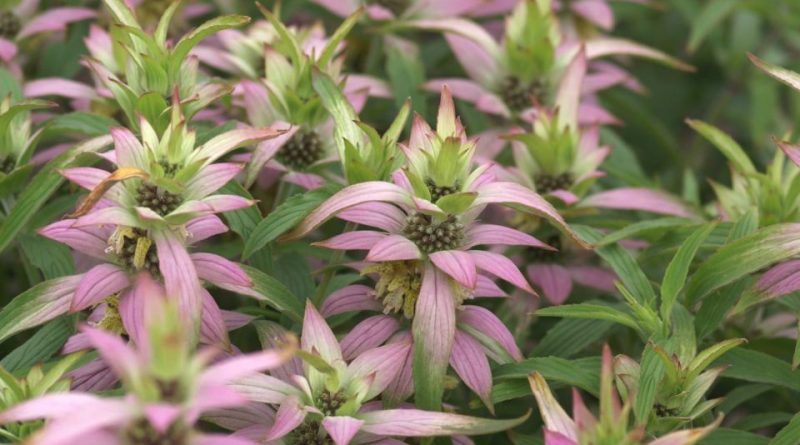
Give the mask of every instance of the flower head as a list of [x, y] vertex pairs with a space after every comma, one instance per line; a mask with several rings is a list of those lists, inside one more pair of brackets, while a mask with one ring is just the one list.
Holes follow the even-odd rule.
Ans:
[[176, 309], [157, 294], [150, 294], [146, 313], [147, 331], [144, 340], [133, 349], [115, 336], [87, 326], [81, 328], [101, 357], [121, 380], [127, 396], [119, 398], [105, 398], [83, 393], [51, 394], [17, 405], [0, 414], [0, 423], [47, 419], [47, 425], [31, 439], [31, 444], [44, 445], [72, 444], [77, 442], [140, 445], [163, 441], [178, 445], [209, 444], [214, 436], [202, 433], [194, 425], [205, 411], [247, 404], [246, 397], [227, 386], [229, 382], [281, 365], [293, 355], [294, 347], [290, 340], [279, 349], [239, 356], [211, 364], [215, 351], [207, 350], [195, 354], [190, 332], [177, 315]]
[[[258, 437], [268, 442], [282, 439], [291, 443], [324, 444], [334, 443], [338, 445], [376, 443], [388, 436], [411, 437], [425, 437], [458, 434], [484, 434], [518, 425], [525, 417], [509, 420], [490, 420], [454, 414], [435, 413], [413, 409], [381, 410], [372, 400], [379, 396], [394, 379], [411, 347], [410, 341], [406, 338], [372, 349], [365, 349], [352, 359], [346, 359], [341, 346], [325, 321], [313, 306], [308, 302], [304, 320], [299, 359], [282, 369], [273, 371], [271, 376], [261, 375], [243, 378], [232, 383], [232, 389], [249, 393], [250, 400], [277, 406], [277, 412], [271, 425], [265, 422], [251, 424], [240, 431], [246, 437]], [[263, 330], [266, 348], [282, 341], [281, 328], [268, 324]], [[224, 415], [214, 416], [224, 419]]]

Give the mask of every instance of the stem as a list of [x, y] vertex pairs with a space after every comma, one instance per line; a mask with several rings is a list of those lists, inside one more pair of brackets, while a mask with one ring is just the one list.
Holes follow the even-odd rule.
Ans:
[[[344, 250], [336, 250], [332, 256], [327, 269], [313, 297], [313, 302], [315, 306], [319, 307], [327, 294], [327, 290], [334, 275], [336, 270], [344, 258], [345, 252]], [[345, 226], [343, 233], [349, 232], [355, 230], [356, 224], [349, 221]]]

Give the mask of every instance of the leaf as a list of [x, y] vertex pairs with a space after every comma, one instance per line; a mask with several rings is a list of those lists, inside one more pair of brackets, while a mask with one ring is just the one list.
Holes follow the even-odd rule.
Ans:
[[328, 39], [326, 44], [317, 60], [317, 65], [324, 70], [328, 67], [328, 65], [335, 55], [341, 43], [360, 19], [363, 14], [363, 8], [359, 8], [342, 22], [339, 26]]
[[[257, 206], [250, 206], [246, 208], [230, 212], [226, 212], [224, 216], [227, 221], [230, 228], [243, 239], [247, 239], [255, 228], [258, 223], [262, 218]], [[247, 198], [252, 200], [252, 196], [236, 181], [231, 181], [222, 188], [219, 193], [224, 194], [233, 194]]]
[[85, 112], [73, 112], [56, 116], [48, 121], [45, 131], [45, 135], [54, 135], [75, 134], [91, 137], [101, 136], [109, 133], [110, 129], [115, 126], [119, 125], [115, 120], [106, 116]]
[[686, 239], [676, 253], [668, 265], [662, 282], [661, 291], [662, 302], [661, 303], [661, 317], [667, 325], [670, 319], [673, 306], [677, 299], [678, 295], [685, 283], [688, 274], [689, 268], [700, 246], [715, 227], [717, 225], [712, 223], [701, 226]]
[[627, 313], [613, 307], [596, 304], [584, 303], [579, 304], [570, 304], [543, 308], [536, 311], [536, 315], [543, 316], [574, 318], [579, 318], [611, 321], [629, 327], [640, 333], [641, 330], [635, 319]]
[[0, 252], [4, 251], [17, 237], [22, 230], [26, 228], [29, 221], [41, 208], [50, 196], [56, 191], [63, 181], [63, 179], [56, 170], [76, 164], [77, 157], [81, 154], [99, 151], [112, 143], [111, 136], [102, 136], [82, 143], [61, 154], [44, 166], [20, 195], [16, 203], [0, 228]]
[[769, 440], [766, 436], [729, 428], [716, 428], [703, 439], [696, 444], [699, 445], [717, 445], [721, 444], [730, 445], [767, 445]]
[[276, 279], [253, 267], [241, 264], [240, 265], [253, 282], [253, 290], [270, 305], [289, 316], [296, 321], [301, 321], [304, 310], [303, 302], [293, 294], [286, 286]]
[[40, 269], [43, 273], [45, 279], [51, 279], [75, 273], [74, 262], [71, 250], [65, 245], [43, 237], [34, 235], [25, 235], [20, 238], [20, 244], [25, 255], [32, 265]]
[[796, 90], [800, 90], [800, 74], [790, 70], [769, 63], [749, 53], [748, 56], [753, 63], [759, 68], [774, 78], [795, 89]]
[[526, 385], [529, 374], [538, 372], [549, 381], [560, 382], [571, 386], [575, 386], [596, 395], [599, 391], [600, 357], [594, 357], [571, 360], [555, 357], [533, 357], [517, 363], [499, 366], [494, 373], [494, 377], [499, 380], [510, 379], [524, 379]]
[[769, 445], [795, 445], [800, 443], [800, 414], [796, 414], [784, 428], [779, 431], [776, 435], [769, 443]]
[[67, 312], [71, 302], [71, 297], [79, 282], [82, 277], [81, 275], [73, 275], [43, 282], [36, 285], [17, 296], [0, 310], [0, 342], [21, 331], [40, 325], [57, 317]]
[[178, 72], [184, 60], [191, 50], [206, 37], [223, 30], [233, 28], [240, 27], [250, 22], [250, 17], [239, 15], [227, 15], [214, 18], [204, 23], [197, 28], [185, 35], [175, 46], [170, 57], [170, 77], [173, 78]]
[[388, 77], [395, 100], [397, 104], [404, 103], [409, 97], [414, 105], [414, 110], [422, 116], [427, 116], [428, 109], [426, 105], [426, 94], [421, 87], [425, 81], [425, 69], [419, 58], [412, 54], [410, 54], [402, 48], [394, 45], [389, 45], [386, 49], [386, 68]]
[[718, 0], [706, 3], [704, 8], [695, 17], [692, 24], [687, 46], [687, 50], [691, 53], [695, 52], [700, 46], [705, 39], [717, 26], [721, 22], [736, 9], [741, 2], [740, 0]]
[[75, 325], [73, 317], [67, 316], [62, 316], [46, 324], [40, 329], [29, 339], [23, 344], [12, 351], [0, 361], [0, 366], [13, 373], [27, 369], [36, 364], [44, 361], [59, 351], [69, 337], [75, 332], [74, 325]]
[[563, 318], [553, 327], [549, 329], [533, 351], [535, 356], [548, 356], [553, 355], [564, 358], [568, 358], [578, 353], [593, 343], [600, 341], [613, 325], [612, 321], [572, 318]]
[[736, 170], [743, 174], [751, 174], [756, 173], [755, 167], [745, 152], [739, 144], [729, 136], [717, 128], [700, 120], [686, 119], [687, 124], [709, 141], [731, 162]]
[[637, 392], [635, 396], [634, 407], [634, 413], [638, 424], [646, 425], [652, 409], [665, 371], [664, 364], [655, 351], [652, 344], [648, 344], [642, 355], [638, 386]]
[[344, 95], [339, 87], [330, 76], [316, 69], [313, 73], [313, 84], [314, 90], [318, 93], [323, 105], [335, 122], [334, 135], [336, 146], [341, 159], [345, 159], [346, 146], [344, 140], [348, 141], [356, 147], [360, 145], [362, 134], [356, 122], [358, 116], [350, 103]]
[[[616, 273], [624, 285], [638, 302], [648, 306], [656, 301], [656, 295], [648, 279], [631, 255], [630, 252], [618, 245], [609, 245], [596, 249], [596, 253], [608, 263]], [[581, 237], [590, 242], [594, 243], [600, 239], [600, 233], [594, 229], [584, 226], [574, 225], [574, 229]]]
[[293, 228], [312, 211], [338, 191], [339, 187], [335, 185], [329, 185], [301, 194], [293, 195], [282, 203], [256, 225], [247, 237], [242, 257], [246, 260], [254, 253]]
[[703, 263], [688, 283], [686, 294], [688, 307], [700, 300], [715, 290], [738, 279], [772, 264], [800, 254], [800, 243], [797, 238], [800, 233], [800, 224], [778, 224], [763, 228], [745, 237], [724, 246]]
[[741, 348], [737, 348], [727, 353], [714, 364], [726, 364], [731, 366], [725, 372], [724, 377], [737, 379], [757, 383], [766, 383], [800, 392], [800, 371], [793, 371], [789, 363], [762, 352]]
[[604, 236], [595, 245], [599, 247], [605, 246], [623, 240], [628, 239], [652, 232], [660, 233], [667, 229], [685, 226], [691, 224], [695, 224], [695, 222], [684, 218], [674, 217], [668, 217], [664, 218], [659, 218], [638, 222], [628, 225], [621, 229]]

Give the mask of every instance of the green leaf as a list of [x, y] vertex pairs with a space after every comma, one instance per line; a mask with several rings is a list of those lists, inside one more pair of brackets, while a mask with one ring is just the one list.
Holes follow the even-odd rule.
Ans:
[[32, 265], [40, 269], [43, 273], [45, 279], [51, 279], [75, 273], [74, 266], [74, 262], [70, 248], [65, 245], [37, 235], [23, 235], [19, 241], [24, 253]]
[[795, 445], [800, 443], [800, 414], [796, 414], [784, 428], [779, 431], [776, 435], [769, 443], [769, 445]]
[[549, 381], [554, 381], [581, 388], [597, 396], [599, 389], [600, 357], [594, 357], [569, 360], [557, 357], [533, 357], [521, 362], [498, 367], [494, 373], [494, 377], [499, 380], [510, 379], [524, 379], [527, 386], [529, 373], [538, 372]]
[[637, 392], [635, 396], [634, 413], [638, 424], [645, 425], [652, 410], [665, 370], [664, 364], [655, 351], [652, 344], [648, 344], [642, 355], [638, 386]]
[[756, 173], [755, 167], [745, 152], [739, 144], [729, 136], [714, 126], [698, 120], [687, 119], [687, 124], [709, 141], [731, 162], [736, 170], [743, 174], [751, 174]]
[[82, 276], [74, 275], [42, 282], [30, 288], [12, 300], [0, 310], [0, 342], [19, 332], [45, 323], [68, 311], [72, 296]]
[[10, 95], [13, 101], [17, 101], [22, 100], [23, 96], [22, 90], [16, 78], [6, 69], [0, 68], [0, 98], [4, 98]]
[[568, 358], [578, 353], [590, 345], [601, 340], [614, 324], [612, 322], [601, 320], [570, 318], [566, 318], [559, 321], [554, 327], [550, 328], [534, 349], [533, 354], [537, 356], [548, 356], [553, 355], [564, 358]]
[[707, 36], [728, 16], [738, 7], [741, 2], [740, 0], [714, 0], [706, 3], [704, 8], [695, 17], [692, 24], [687, 46], [687, 50], [691, 53], [695, 52], [700, 46]]
[[335, 122], [334, 135], [336, 146], [341, 158], [345, 160], [345, 140], [349, 141], [354, 147], [359, 148], [361, 140], [361, 131], [356, 123], [358, 116], [350, 103], [344, 95], [339, 87], [330, 76], [316, 69], [313, 73], [313, 84], [314, 90], [318, 93], [323, 105]]
[[423, 116], [427, 116], [426, 97], [427, 95], [421, 87], [425, 80], [425, 69], [419, 58], [400, 47], [392, 45], [387, 45], [386, 52], [386, 68], [389, 81], [391, 85], [391, 90], [394, 94], [396, 103], [399, 104], [410, 98], [416, 112]]
[[227, 15], [212, 19], [204, 23], [183, 37], [176, 45], [170, 56], [170, 77], [174, 79], [189, 52], [200, 42], [207, 37], [222, 30], [240, 27], [250, 22], [250, 17], [239, 15]]
[[119, 125], [115, 120], [109, 117], [101, 115], [85, 112], [73, 112], [57, 116], [48, 121], [45, 131], [45, 137], [52, 135], [60, 135], [63, 137], [64, 133], [92, 137], [102, 136], [109, 133], [110, 128]]
[[57, 170], [75, 164], [78, 156], [84, 153], [96, 152], [111, 144], [112, 140], [110, 136], [102, 136], [82, 143], [66, 151], [45, 165], [20, 195], [17, 202], [0, 228], [0, 252], [5, 250], [27, 226], [28, 222], [41, 208], [50, 196], [56, 191], [63, 181], [62, 176], [58, 174]]
[[800, 254], [800, 243], [796, 243], [800, 230], [800, 224], [779, 224], [760, 229], [752, 234], [724, 246], [703, 263], [688, 283], [686, 295], [689, 306], [703, 298], [713, 291], [738, 279], [772, 264]]
[[691, 381], [701, 374], [712, 362], [734, 348], [746, 342], [746, 340], [742, 338], [738, 338], [736, 339], [729, 339], [715, 344], [698, 353], [696, 357], [689, 363], [687, 370], [686, 381]]
[[254, 227], [251, 233], [247, 236], [243, 254], [244, 259], [249, 258], [252, 254], [291, 229], [322, 203], [338, 191], [339, 186], [333, 185], [329, 185], [301, 194], [294, 195], [282, 203]]
[[717, 445], [721, 444], [730, 445], [767, 445], [770, 439], [762, 435], [761, 435], [730, 428], [717, 428], [696, 444], [701, 445]]
[[363, 8], [360, 8], [344, 20], [328, 39], [326, 44], [317, 60], [317, 64], [321, 69], [325, 70], [330, 62], [334, 57], [339, 46], [355, 25], [363, 14]]
[[676, 228], [696, 223], [685, 218], [673, 217], [666, 217], [664, 218], [659, 218], [638, 222], [628, 225], [621, 229], [604, 236], [595, 245], [600, 247], [615, 243], [619, 241], [636, 237], [652, 232], [661, 233], [666, 229]]
[[[655, 302], [656, 296], [654, 291], [647, 277], [633, 258], [629, 251], [618, 245], [609, 245], [596, 249], [596, 253], [608, 263], [616, 273], [622, 282], [638, 302], [648, 306]], [[599, 232], [589, 227], [576, 225], [572, 227], [582, 238], [592, 243], [597, 242], [601, 236]]]
[[579, 318], [611, 321], [631, 328], [640, 333], [641, 329], [634, 318], [630, 315], [618, 309], [608, 306], [586, 303], [579, 304], [570, 304], [558, 306], [553, 306], [540, 309], [535, 313], [541, 316], [573, 318]]
[[253, 282], [253, 290], [258, 298], [262, 299], [275, 308], [291, 317], [295, 321], [301, 321], [303, 316], [304, 308], [302, 301], [292, 293], [286, 286], [276, 279], [251, 266], [240, 264], [240, 266], [248, 275]]
[[13, 373], [27, 369], [36, 364], [44, 361], [59, 351], [66, 341], [74, 332], [75, 323], [73, 317], [67, 316], [62, 316], [46, 324], [40, 329], [29, 339], [23, 344], [4, 357], [0, 362], [0, 366]]
[[736, 348], [724, 355], [715, 365], [721, 365], [726, 364], [730, 366], [722, 376], [756, 383], [766, 383], [800, 392], [800, 371], [793, 371], [789, 363], [762, 352], [741, 348]]
[[689, 268], [700, 246], [717, 224], [712, 223], [701, 226], [686, 239], [668, 265], [661, 286], [661, 316], [665, 323], [669, 325], [672, 309], [677, 299], [678, 295], [685, 283], [688, 274]]

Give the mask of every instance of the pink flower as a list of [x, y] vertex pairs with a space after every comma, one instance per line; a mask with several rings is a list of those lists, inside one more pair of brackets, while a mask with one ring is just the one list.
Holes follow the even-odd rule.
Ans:
[[[437, 409], [443, 389], [441, 385], [456, 342], [464, 338], [456, 334], [456, 310], [463, 302], [486, 289], [495, 289], [489, 276], [500, 278], [529, 293], [535, 294], [515, 264], [501, 254], [474, 248], [481, 245], [522, 245], [548, 249], [544, 243], [524, 233], [502, 226], [478, 223], [477, 218], [488, 204], [511, 205], [545, 219], [581, 242], [550, 204], [534, 192], [516, 183], [495, 181], [488, 165], [472, 169], [471, 162], [475, 146], [474, 141], [468, 140], [455, 112], [448, 88], [443, 88], [435, 133], [420, 117], [415, 119], [408, 147], [404, 147], [408, 166], [394, 175], [395, 183], [373, 181], [349, 186], [336, 194], [311, 213], [288, 237], [302, 237], [333, 216], [379, 230], [358, 230], [337, 235], [316, 245], [339, 250], [367, 250], [366, 261], [373, 264], [368, 270], [379, 274], [378, 288], [384, 307], [391, 311], [403, 310], [410, 319], [413, 313], [413, 334], [415, 345], [415, 373], [425, 373], [432, 387], [417, 388], [417, 402], [428, 408]], [[485, 373], [479, 393], [486, 396]]]
[[[499, 42], [481, 26], [464, 19], [419, 19], [410, 21], [407, 26], [443, 32], [454, 54], [470, 79], [453, 78], [433, 80], [426, 84], [427, 89], [437, 91], [443, 83], [450, 85], [456, 97], [475, 104], [478, 110], [508, 118], [532, 119], [536, 112], [534, 105], [548, 105], [566, 76], [564, 69], [580, 52], [585, 51], [584, 63], [607, 56], [628, 55], [649, 58], [684, 70], [691, 67], [663, 53], [627, 40], [598, 36], [584, 41], [567, 39], [560, 34], [548, 2], [536, 2], [520, 1], [507, 19], [504, 35]], [[574, 92], [582, 97], [577, 119], [583, 124], [607, 124], [616, 122], [615, 118], [598, 106], [592, 95], [599, 91], [619, 84], [639, 87], [624, 70], [607, 63], [589, 64], [587, 77]], [[534, 35], [529, 32], [533, 29], [541, 30]]]
[[109, 398], [78, 392], [46, 395], [17, 405], [0, 414], [0, 423], [21, 422], [46, 419], [48, 424], [27, 442], [38, 445], [103, 444], [158, 443], [163, 441], [189, 445], [207, 445], [216, 444], [247, 445], [256, 443], [244, 439], [204, 434], [193, 426], [205, 411], [245, 405], [248, 400], [229, 386], [230, 382], [279, 366], [291, 357], [295, 348], [291, 342], [278, 349], [238, 356], [211, 364], [215, 352], [207, 349], [193, 356], [193, 345], [185, 325], [179, 323], [173, 307], [167, 305], [157, 292], [148, 294], [147, 333], [134, 350], [117, 337], [100, 330], [86, 326], [81, 329], [89, 342], [121, 381], [127, 393], [125, 397]]
[[[493, 420], [405, 408], [382, 410], [379, 403], [370, 402], [381, 394], [394, 379], [412, 346], [408, 338], [375, 348], [366, 348], [353, 359], [346, 358], [342, 348], [328, 325], [312, 304], [307, 303], [298, 358], [283, 367], [273, 370], [271, 375], [253, 375], [232, 382], [231, 389], [247, 394], [250, 401], [277, 406], [277, 411], [270, 423], [267, 419], [244, 415], [242, 411], [223, 410], [212, 414], [209, 420], [217, 420], [221, 425], [237, 429], [236, 436], [269, 442], [297, 438], [331, 440], [337, 445], [379, 443], [391, 437], [424, 437], [459, 434], [485, 434], [511, 428], [526, 419]], [[269, 328], [266, 347], [281, 342], [281, 329]], [[246, 411], [252, 413], [256, 405]]]
[[[334, 121], [317, 94], [311, 82], [313, 68], [323, 72], [344, 85], [343, 93], [356, 112], [361, 111], [369, 97], [393, 97], [384, 81], [369, 76], [342, 73], [343, 58], [340, 54], [344, 46], [340, 39], [332, 40], [326, 37], [322, 25], [293, 32], [265, 10], [265, 14], [271, 21], [270, 33], [258, 34], [261, 39], [256, 46], [263, 51], [256, 55], [265, 60], [249, 71], [252, 75], [240, 82], [234, 91], [234, 97], [243, 107], [249, 123], [255, 126], [284, 126], [292, 128], [280, 137], [261, 143], [249, 158], [245, 183], [249, 188], [260, 175], [265, 177], [265, 167], [274, 178], [276, 172], [282, 175], [282, 180], [307, 189], [318, 188], [327, 182], [321, 173], [328, 165], [339, 160], [334, 141]], [[235, 51], [243, 51], [252, 43], [242, 34], [227, 33], [221, 37], [228, 51], [202, 47], [200, 52], [207, 60], [233, 60], [236, 67], [244, 66], [251, 62], [238, 57]], [[358, 16], [352, 16], [333, 34], [341, 37], [355, 22]], [[286, 47], [295, 48], [298, 52], [286, 51]], [[289, 37], [280, 40], [275, 34]], [[261, 75], [262, 66], [266, 66], [265, 72]]]

